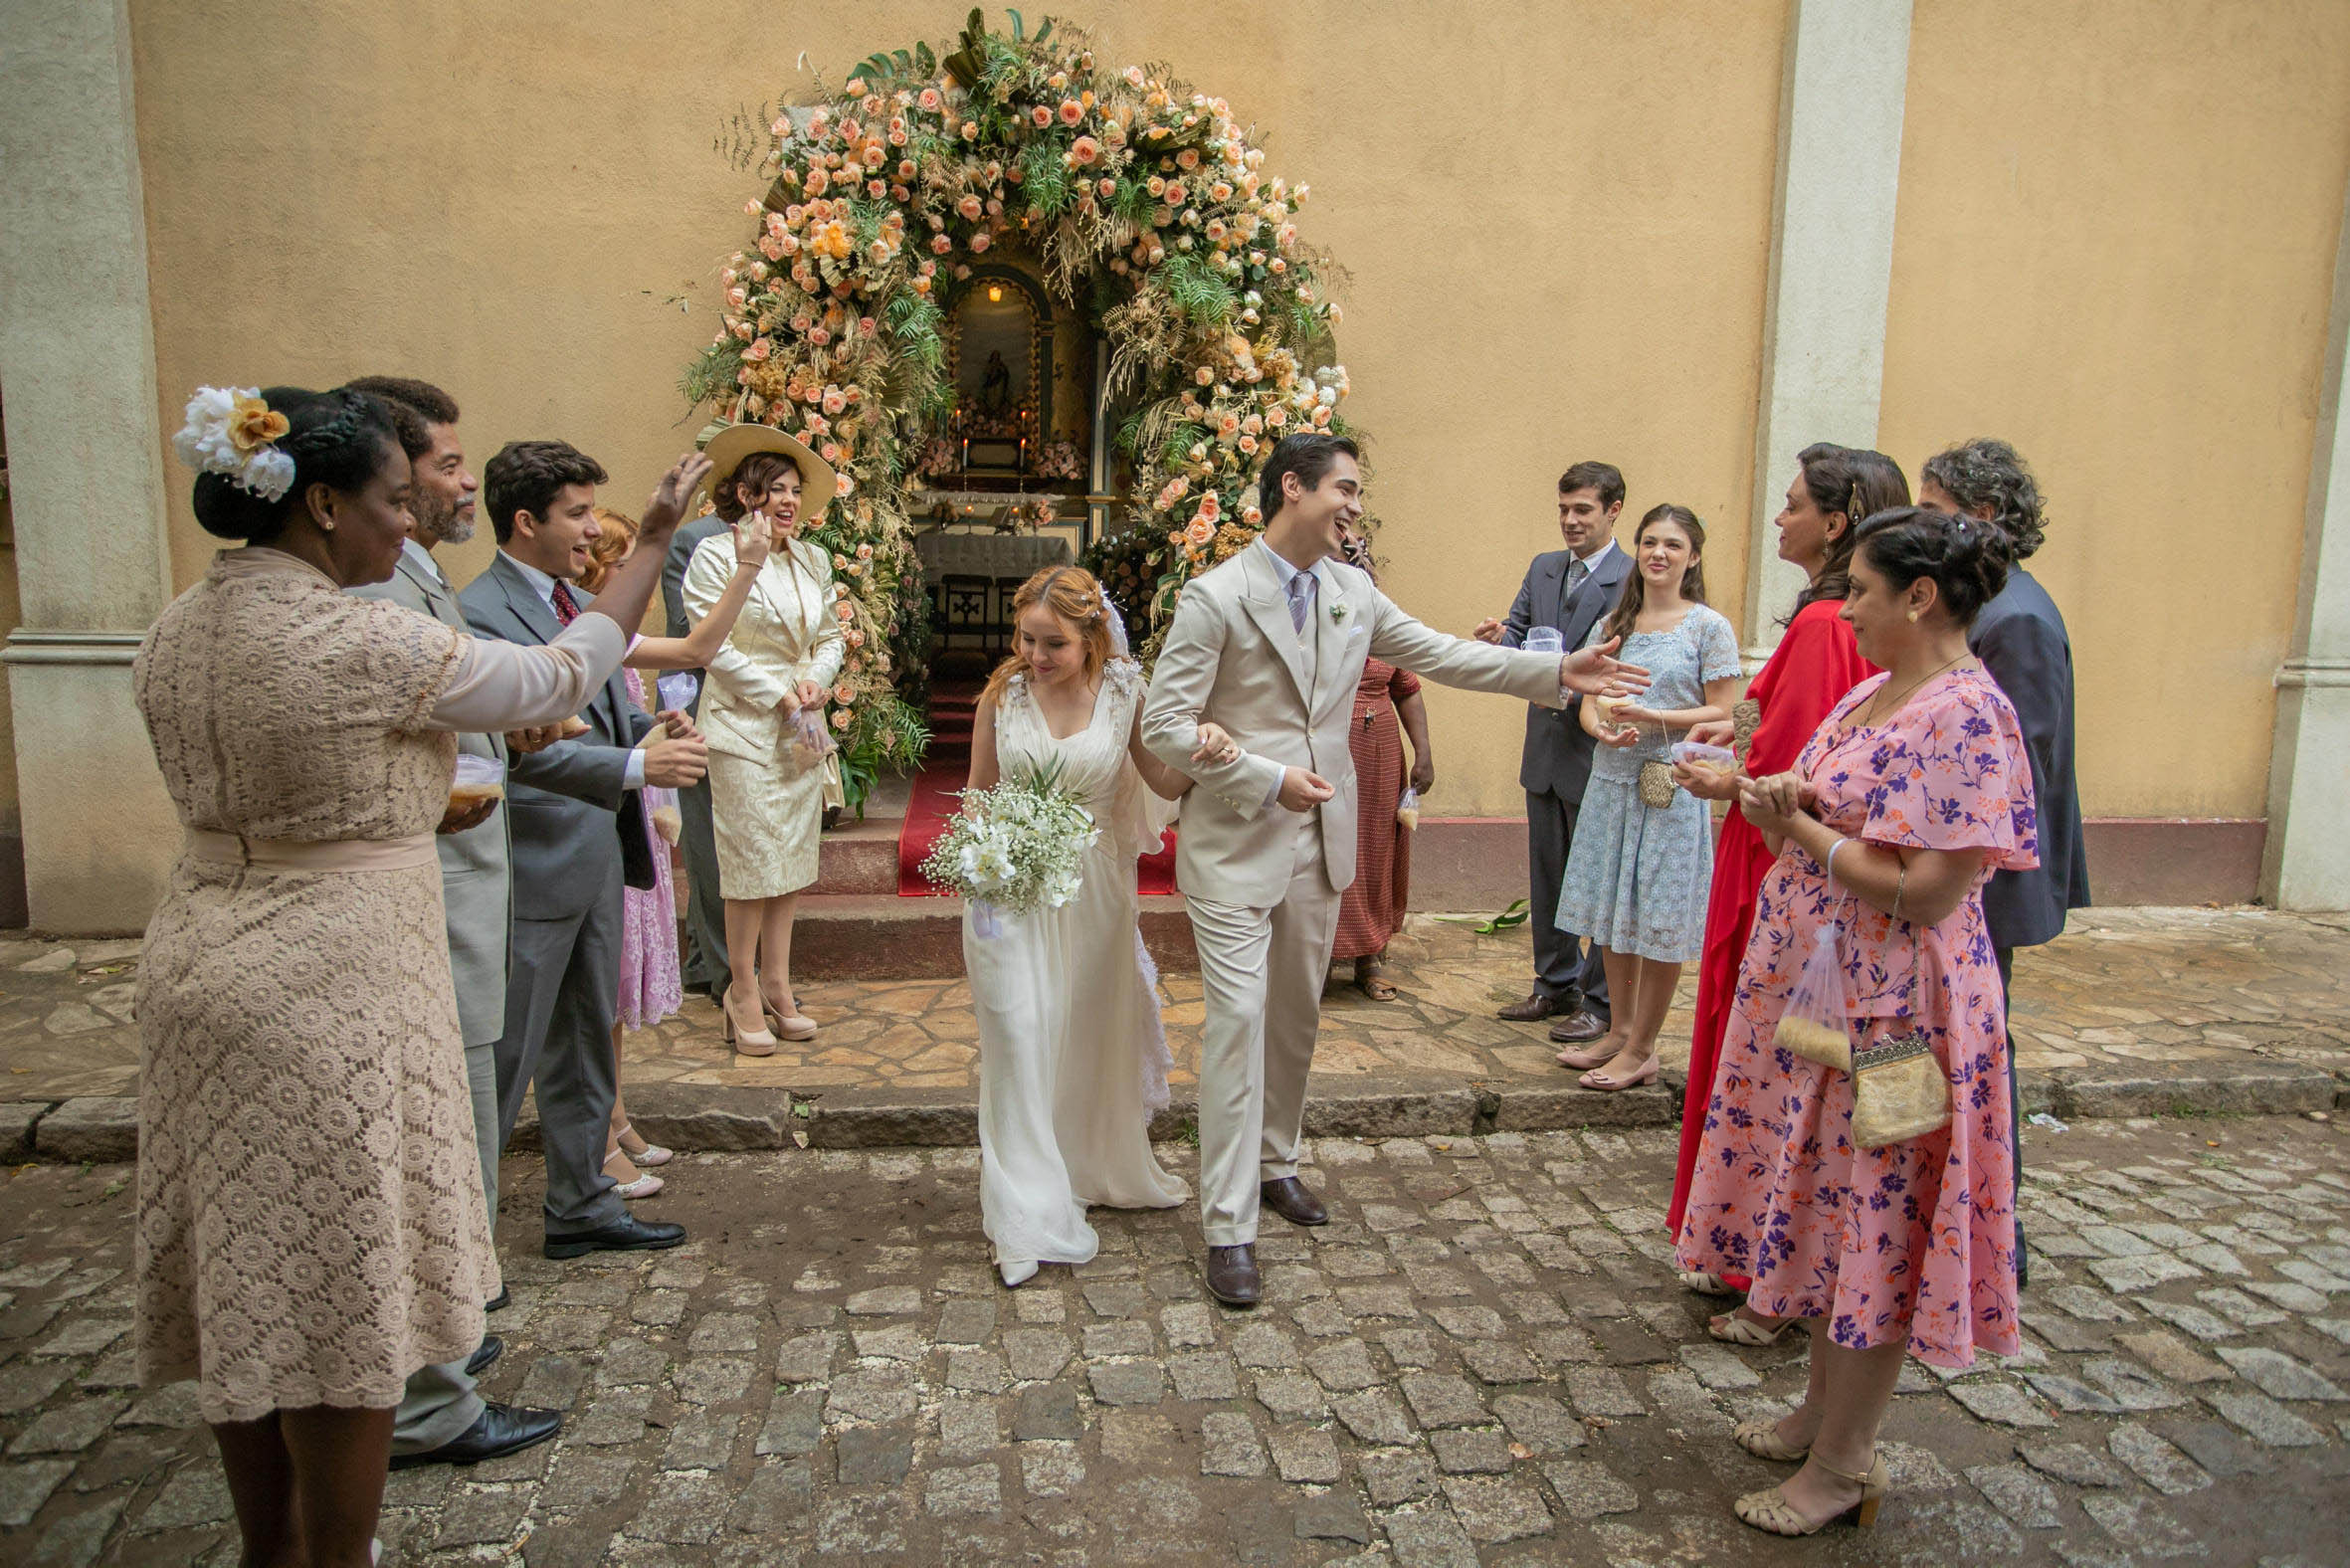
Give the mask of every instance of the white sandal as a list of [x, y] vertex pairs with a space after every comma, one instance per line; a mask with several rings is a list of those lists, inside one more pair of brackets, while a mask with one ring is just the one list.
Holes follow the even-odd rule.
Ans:
[[1789, 1329], [1804, 1319], [1792, 1316], [1776, 1320], [1775, 1324], [1766, 1324], [1753, 1317], [1735, 1310], [1712, 1317], [1708, 1322], [1708, 1335], [1719, 1341], [1755, 1348], [1773, 1347]]
[[[1682, 1271], [1676, 1275], [1683, 1287], [1695, 1293], [1712, 1296], [1735, 1296], [1743, 1293], [1731, 1286], [1718, 1274], [1706, 1272]], [[647, 1163], [640, 1159], [639, 1164]]]

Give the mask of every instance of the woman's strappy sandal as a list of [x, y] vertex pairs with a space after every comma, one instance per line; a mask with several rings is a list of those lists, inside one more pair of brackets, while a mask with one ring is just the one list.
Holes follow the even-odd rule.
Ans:
[[1767, 1323], [1735, 1309], [1709, 1318], [1707, 1331], [1715, 1340], [1755, 1348], [1771, 1348], [1794, 1325], [1803, 1319], [1791, 1316]]
[[1873, 1458], [1865, 1474], [1854, 1474], [1827, 1465], [1813, 1456], [1809, 1462], [1831, 1475], [1862, 1485], [1861, 1497], [1830, 1517], [1815, 1521], [1807, 1518], [1786, 1499], [1783, 1486], [1754, 1491], [1736, 1499], [1732, 1509], [1741, 1521], [1766, 1532], [1792, 1537], [1811, 1535], [1840, 1520], [1852, 1517], [1860, 1527], [1871, 1527], [1890, 1481], [1880, 1458]]
[[1749, 1454], [1773, 1463], [1800, 1463], [1810, 1455], [1809, 1447], [1797, 1447], [1789, 1444], [1779, 1436], [1777, 1420], [1759, 1420], [1739, 1424], [1733, 1431], [1734, 1441]]

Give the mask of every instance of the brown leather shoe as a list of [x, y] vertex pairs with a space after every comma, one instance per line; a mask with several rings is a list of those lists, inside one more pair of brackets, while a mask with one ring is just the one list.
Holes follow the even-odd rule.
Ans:
[[1550, 1017], [1559, 1008], [1556, 999], [1536, 991], [1522, 1001], [1498, 1008], [1496, 1016], [1500, 1019], [1513, 1022], [1540, 1022]]
[[1555, 1043], [1566, 1045], [1588, 1044], [1604, 1037], [1611, 1027], [1609, 1021], [1580, 1008], [1562, 1017], [1549, 1031], [1549, 1039]]
[[1262, 1281], [1252, 1243], [1226, 1247], [1211, 1247], [1208, 1254], [1206, 1280], [1210, 1292], [1227, 1305], [1254, 1306], [1261, 1298]]
[[1261, 1200], [1263, 1205], [1294, 1224], [1302, 1226], [1319, 1226], [1328, 1223], [1328, 1212], [1322, 1202], [1297, 1178], [1293, 1176], [1261, 1183]]

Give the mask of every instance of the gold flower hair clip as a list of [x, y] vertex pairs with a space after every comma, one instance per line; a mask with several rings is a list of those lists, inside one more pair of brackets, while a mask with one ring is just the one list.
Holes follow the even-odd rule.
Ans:
[[200, 387], [185, 408], [185, 424], [172, 440], [178, 458], [196, 472], [226, 475], [234, 485], [265, 500], [278, 501], [290, 490], [295, 476], [295, 462], [276, 445], [291, 431], [288, 417], [270, 408], [257, 389]]

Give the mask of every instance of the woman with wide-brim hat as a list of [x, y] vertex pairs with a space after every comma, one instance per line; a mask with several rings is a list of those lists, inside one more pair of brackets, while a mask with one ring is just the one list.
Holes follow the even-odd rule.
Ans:
[[[709, 664], [698, 718], [708, 743], [713, 828], [732, 979], [721, 999], [727, 1041], [748, 1056], [772, 1055], [778, 1039], [807, 1040], [818, 1026], [798, 1009], [790, 978], [790, 944], [797, 892], [817, 881], [822, 816], [835, 765], [812, 745], [806, 715], [821, 723], [847, 649], [829, 556], [799, 536], [806, 518], [821, 518], [837, 488], [834, 472], [802, 443], [768, 426], [743, 423], [724, 427], [706, 445], [714, 509], [730, 523], [754, 514], [770, 529], [771, 549], [730, 635]], [[683, 592], [687, 614], [697, 622], [712, 611], [735, 568], [735, 542], [731, 531], [703, 540], [685, 570]]]

